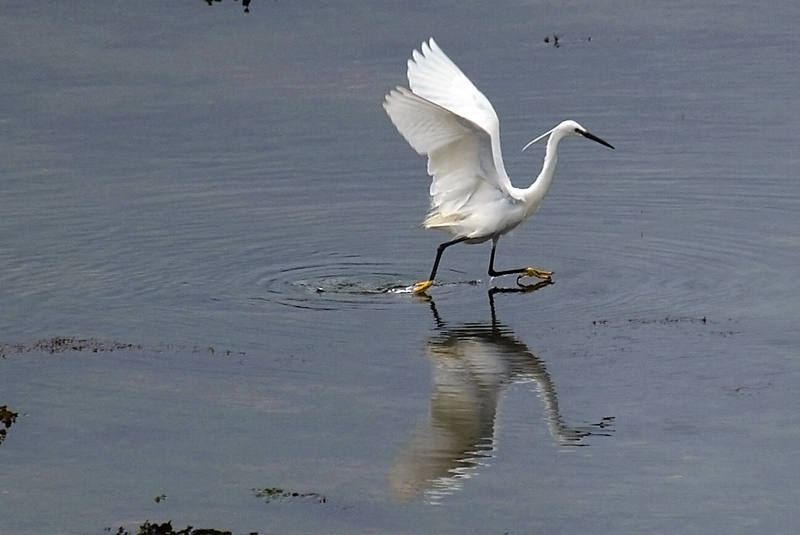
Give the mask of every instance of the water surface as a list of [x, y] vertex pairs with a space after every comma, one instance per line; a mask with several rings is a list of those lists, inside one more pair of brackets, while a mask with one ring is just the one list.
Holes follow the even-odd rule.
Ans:
[[[798, 373], [800, 166], [795, 144], [800, 127], [799, 7], [784, 1], [767, 9], [734, 3], [611, 4], [427, 4], [254, 2], [248, 15], [235, 2], [197, 3], [8, 3], [0, 21], [0, 274], [0, 404], [18, 417], [1, 419], [0, 472], [2, 534], [135, 532], [145, 520], [250, 533], [797, 533], [799, 423], [795, 404]], [[506, 165], [516, 186], [526, 186], [539, 169], [541, 152], [518, 149], [565, 118], [573, 118], [617, 147], [616, 151], [572, 140], [564, 143], [554, 186], [533, 220], [498, 245], [498, 268], [534, 265], [555, 271], [555, 283], [532, 292], [512, 292], [514, 280], [487, 280], [488, 245], [448, 248], [429, 302], [398, 291], [427, 275], [441, 235], [418, 228], [428, 205], [425, 165], [397, 134], [379, 106], [385, 92], [404, 81], [410, 50], [432, 35], [492, 101], [501, 119]]]

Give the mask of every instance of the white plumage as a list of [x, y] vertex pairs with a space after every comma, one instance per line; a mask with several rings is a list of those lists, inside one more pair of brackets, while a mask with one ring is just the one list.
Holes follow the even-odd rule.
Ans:
[[538, 207], [551, 185], [556, 164], [556, 149], [560, 140], [569, 135], [581, 135], [612, 148], [609, 144], [589, 133], [575, 121], [565, 121], [539, 138], [549, 135], [543, 168], [536, 180], [527, 189], [514, 188], [504, 168], [501, 150], [498, 117], [490, 102], [446, 55], [432, 38], [411, 55], [407, 73], [410, 89], [399, 86], [386, 96], [383, 106], [396, 128], [417, 152], [428, 157], [428, 172], [432, 178], [430, 189], [431, 208], [422, 226], [447, 231], [454, 239], [440, 246], [430, 278], [414, 286], [413, 293], [423, 293], [433, 282], [441, 255], [446, 247], [458, 242], [479, 243], [492, 239], [493, 243], [489, 274], [493, 276], [515, 273], [549, 279], [550, 273], [532, 268], [495, 272], [493, 268], [494, 254], [498, 238], [524, 222]]

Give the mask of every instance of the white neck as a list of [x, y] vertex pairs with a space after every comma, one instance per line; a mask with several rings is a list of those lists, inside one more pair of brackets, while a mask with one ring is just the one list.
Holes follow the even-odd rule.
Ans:
[[521, 191], [525, 202], [530, 205], [531, 211], [539, 205], [547, 193], [552, 183], [557, 163], [557, 152], [558, 144], [564, 136], [551, 134], [547, 142], [543, 166], [535, 181], [527, 188]]

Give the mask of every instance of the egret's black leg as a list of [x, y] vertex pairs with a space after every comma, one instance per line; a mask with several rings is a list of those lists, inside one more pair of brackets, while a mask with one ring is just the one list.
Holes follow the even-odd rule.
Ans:
[[522, 273], [526, 268], [522, 268], [502, 271], [495, 271], [494, 267], [494, 263], [496, 250], [496, 243], [493, 243], [490, 258], [488, 273], [491, 277], [503, 276], [504, 275]]
[[514, 274], [520, 274], [517, 281], [519, 284], [519, 279], [523, 277], [534, 277], [545, 280], [549, 280], [552, 272], [530, 267], [520, 268], [501, 271], [495, 271], [494, 267], [494, 263], [496, 248], [496, 242], [493, 242], [492, 247], [488, 272], [488, 274], [492, 277]]
[[496, 248], [496, 243], [493, 243], [490, 258], [488, 273], [491, 277], [494, 277], [512, 274], [517, 274], [525, 272], [527, 268], [520, 268], [501, 271], [495, 271], [493, 264], [494, 264]]
[[412, 293], [420, 295], [424, 293], [433, 283], [444, 250], [448, 247], [464, 241], [468, 239], [467, 237], [463, 237], [447, 242], [443, 243], [437, 248], [437, 253], [429, 279], [426, 281], [422, 281], [415, 284], [412, 289]]
[[436, 256], [430, 276], [428, 280], [433, 281], [437, 272], [441, 257], [445, 249], [450, 246], [464, 241], [469, 238], [463, 237], [447, 242], [443, 243], [438, 247]]

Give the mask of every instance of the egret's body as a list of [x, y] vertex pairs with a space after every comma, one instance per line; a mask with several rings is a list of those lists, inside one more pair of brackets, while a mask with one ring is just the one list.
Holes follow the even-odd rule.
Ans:
[[504, 167], [501, 150], [498, 117], [490, 102], [430, 38], [408, 62], [409, 89], [399, 86], [386, 96], [383, 106], [396, 128], [417, 152], [428, 157], [428, 171], [432, 178], [430, 189], [431, 207], [423, 227], [447, 231], [454, 239], [440, 245], [429, 280], [414, 284], [413, 293], [423, 293], [432, 285], [443, 251], [451, 245], [462, 242], [477, 243], [493, 240], [488, 274], [492, 276], [512, 274], [548, 279], [552, 273], [531, 267], [501, 271], [494, 271], [495, 249], [499, 238], [524, 222], [533, 214], [544, 198], [552, 183], [557, 161], [557, 146], [567, 136], [582, 136], [612, 148], [610, 144], [591, 134], [574, 121], [565, 121], [529, 144], [549, 135], [542, 169], [535, 181], [527, 188], [517, 188], [512, 185]]

